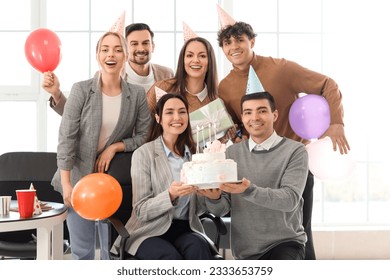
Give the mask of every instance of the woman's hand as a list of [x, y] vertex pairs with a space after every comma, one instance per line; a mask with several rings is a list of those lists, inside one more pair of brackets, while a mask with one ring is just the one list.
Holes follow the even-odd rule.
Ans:
[[43, 74], [42, 88], [51, 94], [56, 104], [58, 103], [61, 97], [60, 85], [59, 81], [57, 77], [53, 72], [49, 71], [44, 73]]
[[62, 184], [63, 194], [63, 200], [65, 205], [71, 208], [72, 206], [71, 201], [71, 197], [73, 189], [72, 185], [69, 183], [65, 183], [67, 184]]
[[124, 151], [124, 143], [122, 142], [118, 142], [111, 145], [104, 150], [98, 157], [95, 163], [95, 172], [103, 173], [107, 171], [108, 171], [111, 162], [117, 152], [121, 152]]
[[191, 186], [184, 186], [181, 182], [173, 181], [171, 185], [168, 190], [170, 197], [171, 201], [174, 201], [176, 198], [188, 195], [196, 191], [197, 189], [196, 187], [189, 185]]
[[109, 168], [110, 163], [114, 156], [115, 156], [116, 152], [111, 149], [110, 150], [109, 147], [101, 153], [95, 163], [95, 171], [99, 173], [103, 173], [107, 171]]

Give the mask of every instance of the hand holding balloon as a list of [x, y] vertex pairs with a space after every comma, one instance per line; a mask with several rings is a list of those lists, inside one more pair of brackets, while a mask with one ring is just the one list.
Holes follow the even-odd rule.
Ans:
[[51, 94], [56, 104], [58, 103], [61, 96], [60, 85], [60, 83], [57, 77], [53, 72], [49, 71], [48, 72], [44, 72], [43, 75], [42, 86], [44, 90]]
[[333, 146], [333, 150], [337, 152], [337, 147], [338, 147], [340, 154], [347, 154], [350, 149], [349, 143], [348, 142], [345, 136], [343, 124], [332, 124], [326, 131], [322, 136], [321, 138], [323, 138], [327, 136], [332, 140]]

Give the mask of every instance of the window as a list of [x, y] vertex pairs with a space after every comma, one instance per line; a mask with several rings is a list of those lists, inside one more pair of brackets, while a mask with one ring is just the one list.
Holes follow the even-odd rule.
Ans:
[[24, 57], [24, 42], [30, 31], [39, 27], [46, 27], [56, 32], [62, 41], [62, 60], [56, 72], [60, 78], [62, 90], [67, 94], [74, 82], [91, 77], [97, 69], [95, 58], [95, 48], [98, 37], [111, 26], [122, 12], [126, 10], [126, 24], [133, 22], [147, 22], [155, 33], [156, 48], [153, 57], [153, 62], [175, 68], [178, 54], [182, 45], [182, 22], [187, 23], [198, 35], [206, 37], [213, 44], [218, 62], [219, 77], [223, 78], [232, 68], [218, 46], [216, 38], [219, 25], [215, 5], [220, 2], [234, 19], [249, 22], [257, 33], [255, 52], [259, 54], [280, 57], [295, 61], [304, 66], [332, 77], [339, 85], [342, 92], [345, 115], [345, 131], [358, 164], [356, 175], [346, 182], [328, 183], [316, 180], [313, 224], [320, 225], [390, 224], [390, 179], [387, 175], [390, 165], [387, 161], [390, 155], [386, 125], [388, 106], [382, 99], [388, 95], [387, 85], [388, 73], [382, 69], [390, 63], [389, 18], [386, 13], [386, 1], [376, 0], [365, 1], [307, 0], [263, 0], [217, 1], [201, 0], [197, 1], [159, 0], [111, 0], [109, 7], [104, 0], [70, 0], [66, 1], [44, 0], [25, 1], [15, 0], [3, 4], [8, 8], [0, 10], [0, 34], [3, 40], [0, 46], [3, 62], [0, 71], [0, 129], [2, 133], [0, 153], [18, 150], [37, 150], [56, 151], [57, 133], [61, 118], [47, 106], [48, 94], [40, 88], [41, 74], [31, 68]]

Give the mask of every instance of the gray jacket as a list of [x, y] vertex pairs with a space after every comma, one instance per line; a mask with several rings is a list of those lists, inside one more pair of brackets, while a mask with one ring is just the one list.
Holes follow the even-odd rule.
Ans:
[[[62, 190], [59, 170], [71, 170], [71, 183], [73, 186], [84, 176], [93, 172], [96, 159], [98, 155], [97, 151], [98, 143], [102, 120], [102, 94], [98, 82], [99, 76], [96, 74], [94, 78], [76, 83], [72, 87], [69, 97], [65, 105], [64, 112], [59, 131], [59, 139], [57, 151], [57, 161], [58, 169], [53, 178], [52, 183], [55, 189], [62, 193]], [[114, 143], [121, 141], [125, 144], [125, 152], [133, 151], [144, 143], [146, 138], [151, 118], [143, 88], [136, 85], [130, 85], [123, 80], [121, 81], [122, 95], [122, 100], [119, 119], [117, 124], [111, 136], [106, 144], [105, 148]]]
[[[150, 64], [151, 69], [152, 68], [154, 75], [155, 81], [163, 80], [173, 78], [174, 76], [173, 70], [167, 67], [161, 65], [155, 64]], [[55, 103], [52, 96], [50, 97], [49, 102], [50, 107], [57, 113], [60, 115], [62, 115], [67, 98], [61, 93], [61, 97], [57, 104], [55, 104]]]
[[[150, 237], [163, 235], [170, 227], [173, 219], [174, 207], [171, 202], [168, 189], [174, 180], [169, 163], [159, 136], [156, 140], [145, 144], [134, 152], [132, 158], [131, 172], [133, 189], [133, 211], [129, 220], [126, 225], [126, 228], [130, 234], [129, 242], [126, 245], [126, 251], [133, 255], [137, 252], [138, 248], [143, 241]], [[189, 209], [189, 221], [191, 229], [195, 232], [201, 233], [215, 251], [214, 243], [204, 234], [204, 230], [198, 215], [203, 214], [204, 197], [199, 197], [195, 194], [191, 194]], [[117, 247], [120, 241], [120, 236], [116, 241], [112, 249], [113, 252], [117, 252]]]

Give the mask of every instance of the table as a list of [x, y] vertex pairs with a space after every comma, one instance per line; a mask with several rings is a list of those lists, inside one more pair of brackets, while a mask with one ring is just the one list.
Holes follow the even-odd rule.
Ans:
[[[6, 216], [0, 216], [0, 232], [17, 231], [21, 230], [36, 229], [37, 231], [37, 259], [40, 260], [59, 259], [63, 259], [63, 223], [66, 218], [68, 210], [64, 204], [51, 202], [47, 202], [47, 205], [52, 207], [53, 209], [46, 211], [39, 215], [35, 215], [31, 218], [20, 218], [19, 212], [10, 211], [10, 214]], [[11, 207], [17, 207], [17, 200], [11, 200]]]

